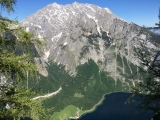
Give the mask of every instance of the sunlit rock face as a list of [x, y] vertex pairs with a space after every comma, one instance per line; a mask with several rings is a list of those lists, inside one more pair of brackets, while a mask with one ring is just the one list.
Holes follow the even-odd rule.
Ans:
[[[144, 51], [151, 54], [156, 54], [150, 51], [159, 49], [160, 41], [158, 37], [150, 33], [146, 30], [133, 23], [129, 23], [122, 19], [118, 17], [107, 8], [102, 8], [94, 5], [88, 4], [82, 4], [76, 3], [65, 5], [61, 5], [54, 3], [47, 6], [33, 14], [28, 17], [21, 22], [22, 25], [27, 26], [27, 31], [34, 31], [37, 37], [46, 42], [46, 46], [43, 52], [39, 52], [41, 59], [44, 63], [47, 62], [54, 62], [65, 65], [65, 69], [69, 71], [73, 75], [77, 74], [76, 67], [85, 63], [88, 62], [88, 59], [93, 59], [98, 65], [100, 69], [109, 72], [116, 82], [117, 79], [124, 81], [125, 78], [121, 75], [129, 71], [131, 73], [133, 73], [133, 68], [132, 70], [131, 64], [135, 65], [139, 65], [139, 59], [137, 59], [136, 53], [140, 50]], [[47, 76], [46, 71], [41, 73]], [[38, 52], [40, 50], [37, 48]]]

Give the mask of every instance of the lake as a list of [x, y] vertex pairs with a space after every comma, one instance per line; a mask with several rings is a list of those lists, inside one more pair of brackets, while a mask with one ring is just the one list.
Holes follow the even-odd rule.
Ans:
[[151, 111], [147, 111], [141, 110], [138, 108], [139, 102], [138, 103], [139, 97], [137, 96], [135, 96], [134, 99], [135, 102], [125, 103], [130, 96], [133, 94], [129, 93], [117, 92], [119, 93], [114, 93], [106, 95], [104, 101], [93, 111], [89, 113], [87, 113], [81, 116], [78, 120], [151, 120], [153, 113]]

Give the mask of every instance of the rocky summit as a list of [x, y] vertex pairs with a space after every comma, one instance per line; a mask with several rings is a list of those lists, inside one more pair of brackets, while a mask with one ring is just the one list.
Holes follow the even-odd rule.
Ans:
[[[92, 87], [99, 84], [95, 80], [100, 80], [99, 85], [103, 85], [105, 86], [102, 93], [107, 93], [117, 91], [130, 91], [130, 86], [134, 85], [135, 80], [130, 77], [130, 76], [138, 71], [138, 67], [141, 61], [138, 59], [136, 54], [140, 51], [148, 53], [148, 55], [155, 55], [160, 47], [160, 38], [156, 35], [141, 27], [133, 23], [130, 23], [122, 19], [115, 15], [112, 11], [107, 8], [103, 8], [90, 4], [81, 4], [76, 2], [72, 4], [60, 5], [56, 3], [51, 4], [39, 10], [35, 13], [29, 16], [20, 23], [25, 26], [27, 31], [33, 31], [36, 36], [43, 41], [45, 41], [46, 45], [41, 52], [37, 45], [36, 48], [40, 56], [39, 58], [35, 58], [39, 67], [39, 71], [43, 76], [48, 77], [51, 73], [53, 76], [49, 79], [56, 78], [56, 83], [59, 82], [59, 86], [62, 86], [62, 91], [58, 94], [62, 94], [66, 86], [70, 86], [73, 91], [72, 97], [79, 95], [82, 97], [81, 100], [84, 99], [91, 100], [91, 98], [87, 97], [87, 87], [88, 91], [94, 88], [96, 90], [101, 88], [96, 87]], [[96, 74], [90, 76], [84, 77], [84, 81], [80, 83], [76, 83], [83, 87], [80, 91], [78, 87], [74, 89], [75, 83], [78, 81], [74, 80], [64, 81], [60, 83], [56, 77], [46, 68], [52, 63], [64, 66], [64, 70], [74, 79], [79, 74], [78, 69], [80, 66], [87, 65], [94, 63], [98, 70]], [[105, 89], [110, 87], [110, 83], [105, 83], [106, 76], [110, 76], [110, 80], [113, 80], [113, 86], [117, 86], [120, 81], [122, 89], [118, 89], [117, 87], [109, 89], [105, 91]], [[93, 68], [87, 67], [85, 72], [92, 71]], [[103, 95], [99, 95], [97, 100], [96, 103]], [[66, 107], [67, 101], [63, 107], [59, 107], [59, 109]], [[74, 99], [73, 105], [77, 104]], [[80, 106], [85, 106], [83, 102]], [[104, 71], [106, 75], [101, 74]], [[72, 86], [69, 84], [73, 82]], [[94, 80], [91, 83], [90, 80]], [[68, 90], [66, 87], [66, 91]], [[92, 94], [94, 93], [92, 90]], [[86, 83], [84, 82], [89, 81]]]

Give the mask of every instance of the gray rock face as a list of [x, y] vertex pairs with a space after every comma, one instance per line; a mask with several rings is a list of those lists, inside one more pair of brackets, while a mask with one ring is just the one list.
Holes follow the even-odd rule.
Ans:
[[[27, 26], [27, 31], [35, 31], [35, 35], [46, 42], [48, 47], [44, 48], [43, 54], [40, 52], [41, 60], [47, 62], [52, 61], [61, 64], [65, 65], [65, 69], [70, 71], [71, 75], [76, 75], [76, 67], [88, 61], [88, 59], [93, 59], [99, 66], [101, 70], [108, 71], [112, 77], [116, 80], [119, 78], [123, 79], [119, 71], [125, 74], [125, 66], [128, 66], [131, 73], [133, 73], [129, 63], [133, 63], [135, 65], [139, 65], [139, 61], [136, 56], [137, 49], [143, 49], [150, 52], [151, 49], [159, 49], [159, 45], [160, 39], [156, 36], [151, 34], [142, 28], [133, 23], [129, 23], [123, 20], [112, 13], [109, 9], [105, 8], [101, 8], [97, 6], [89, 4], [81, 4], [77, 3], [69, 4], [64, 6], [53, 3], [38, 11], [25, 19], [20, 23], [24, 26]], [[121, 67], [118, 63], [118, 56], [123, 61]], [[128, 61], [124, 63], [124, 57]], [[45, 70], [45, 76], [47, 74]]]

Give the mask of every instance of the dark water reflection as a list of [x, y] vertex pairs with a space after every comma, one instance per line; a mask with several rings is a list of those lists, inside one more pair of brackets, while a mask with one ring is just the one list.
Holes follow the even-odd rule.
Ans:
[[136, 95], [134, 99], [135, 101], [136, 102], [125, 103], [127, 99], [131, 96], [131, 93], [124, 93], [121, 92], [117, 93], [113, 93], [105, 96], [105, 99], [102, 104], [97, 107], [96, 110], [90, 113], [88, 113], [80, 117], [78, 120], [150, 120], [152, 118], [153, 114], [151, 111], [146, 111], [138, 109], [137, 107], [139, 103], [138, 101], [139, 99], [138, 95], [137, 97]]

